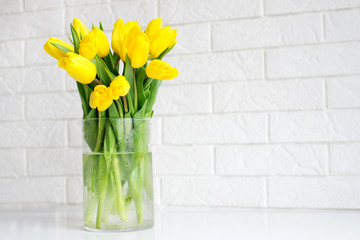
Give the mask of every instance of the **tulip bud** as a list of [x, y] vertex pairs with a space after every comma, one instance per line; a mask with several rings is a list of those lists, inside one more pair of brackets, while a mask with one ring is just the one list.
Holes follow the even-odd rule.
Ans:
[[146, 69], [146, 73], [148, 77], [160, 80], [169, 80], [177, 77], [178, 75], [178, 70], [167, 63], [161, 60], [154, 60], [150, 62]]
[[80, 83], [87, 84], [91, 83], [95, 78], [96, 76], [96, 68], [94, 64], [84, 57], [75, 53], [71, 52], [68, 52], [65, 57], [61, 58], [58, 63], [58, 66], [66, 70], [70, 76]]
[[112, 88], [113, 99], [115, 100], [119, 99], [120, 96], [126, 96], [130, 89], [130, 85], [128, 81], [126, 80], [124, 76], [120, 75], [113, 79], [113, 80], [110, 85], [111, 90]]
[[51, 44], [53, 43], [61, 45], [65, 47], [73, 52], [74, 50], [73, 46], [72, 45], [61, 40], [57, 38], [51, 37], [50, 37], [44, 45], [44, 50], [50, 55], [58, 60], [66, 56], [66, 52], [65, 54], [64, 52], [53, 45]]
[[168, 48], [172, 47], [175, 43], [175, 38], [176, 40], [177, 33], [176, 29], [172, 29], [169, 26], [162, 28], [162, 19], [160, 18], [156, 18], [158, 19], [153, 19], [148, 25], [145, 32], [149, 38], [150, 44], [150, 56], [154, 58], [158, 57], [158, 56]]
[[[90, 31], [89, 30], [84, 23], [77, 18], [74, 18], [72, 23], [73, 27], [77, 33], [79, 40], [82, 38], [80, 37], [84, 38]], [[81, 37], [80, 36], [81, 33]]]
[[94, 29], [88, 34], [84, 37], [80, 43], [79, 49], [79, 53], [83, 56], [90, 60], [94, 58], [97, 53], [100, 57], [106, 57], [109, 53], [110, 48], [109, 43], [106, 36], [104, 32], [96, 27], [94, 27]]
[[112, 32], [112, 37], [111, 46], [115, 53], [117, 53], [124, 62], [126, 61], [126, 52], [123, 52], [123, 45], [124, 39], [125, 37], [132, 28], [138, 28], [140, 31], [140, 25], [135, 21], [130, 21], [125, 24], [123, 20], [122, 19], [118, 19], [114, 24], [114, 28]]
[[127, 54], [129, 57], [131, 61], [131, 65], [133, 68], [137, 68], [141, 67], [147, 62], [148, 58], [150, 45], [149, 44], [149, 40], [146, 34], [137, 28], [132, 28], [129, 33], [125, 36], [123, 47], [123, 52]]
[[161, 29], [162, 29], [162, 18], [155, 18], [157, 19], [153, 19], [148, 25], [145, 31], [145, 32], [149, 38]]
[[89, 103], [90, 107], [94, 109], [97, 108], [99, 112], [100, 111], [104, 111], [110, 107], [113, 102], [112, 93], [112, 92], [111, 88], [108, 88], [104, 85], [97, 85], [94, 89], [94, 91], [90, 94], [90, 98]]

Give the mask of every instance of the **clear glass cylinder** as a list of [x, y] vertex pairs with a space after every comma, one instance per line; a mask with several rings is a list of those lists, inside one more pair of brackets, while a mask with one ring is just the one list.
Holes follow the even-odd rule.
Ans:
[[154, 222], [153, 182], [152, 165], [152, 156], [149, 149], [150, 133], [150, 119], [116, 118], [98, 118], [83, 120], [83, 196], [84, 218], [84, 226], [86, 230], [95, 231], [130, 231], [152, 227]]

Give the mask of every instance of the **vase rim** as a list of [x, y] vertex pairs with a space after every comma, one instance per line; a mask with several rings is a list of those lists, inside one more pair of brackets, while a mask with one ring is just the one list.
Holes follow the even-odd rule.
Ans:
[[107, 117], [103, 118], [98, 118], [82, 119], [82, 121], [83, 121], [100, 120], [98, 119], [109, 120], [116, 120], [121, 119], [136, 120], [134, 121], [138, 120], [145, 121], [145, 120], [147, 121], [153, 119], [151, 118], [120, 118], [122, 117], [116, 118], [112, 118]]

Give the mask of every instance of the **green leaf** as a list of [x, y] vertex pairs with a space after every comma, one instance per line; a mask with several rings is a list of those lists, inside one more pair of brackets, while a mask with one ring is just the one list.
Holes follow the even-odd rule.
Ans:
[[115, 135], [111, 126], [109, 122], [106, 122], [106, 130], [104, 142], [104, 153], [115, 153], [116, 151], [116, 140]]
[[123, 130], [122, 119], [120, 119], [120, 115], [116, 106], [115, 107], [115, 103], [113, 103], [108, 109], [109, 116], [111, 125], [112, 125], [114, 133], [116, 137], [117, 145], [119, 147], [123, 145], [124, 141], [124, 134]]
[[174, 45], [169, 48], [168, 48], [161, 53], [161, 54], [156, 58], [160, 60], [168, 53], [174, 48], [175, 44]]
[[103, 28], [102, 23], [100, 21], [99, 29], [103, 31], [104, 31]]
[[98, 118], [97, 137], [96, 144], [94, 148], [93, 152], [100, 152], [104, 139], [103, 140], [105, 127], [106, 119], [105, 121], [106, 113], [105, 111], [101, 112], [98, 111]]
[[91, 89], [88, 85], [84, 84], [83, 85], [85, 96], [85, 100], [87, 104], [89, 104], [90, 96], [90, 95], [93, 90], [94, 89]]
[[162, 82], [160, 80], [154, 79], [151, 84], [150, 87], [150, 95], [147, 103], [145, 112], [148, 113], [152, 111], [152, 108], [155, 102], [158, 91], [159, 88]]
[[108, 69], [104, 61], [97, 55], [96, 55], [94, 59], [91, 61], [95, 64], [96, 68], [97, 74], [101, 82], [105, 84], [107, 86], [109, 86], [111, 82], [111, 80], [106, 72], [106, 69]]
[[144, 83], [144, 88], [145, 90], [148, 89], [148, 88], [152, 82], [153, 78], [148, 78]]
[[143, 67], [136, 69], [136, 84], [137, 88], [138, 106], [138, 110], [142, 109], [143, 106], [146, 100], [146, 97], [144, 91], [143, 85], [146, 74], [145, 72], [145, 68]]
[[119, 58], [120, 58], [119, 55], [118, 55], [114, 52], [111, 59], [113, 65], [115, 66], [116, 63]]
[[62, 45], [54, 43], [50, 43], [57, 48], [65, 53], [69, 52], [73, 52], [72, 51]]
[[128, 94], [126, 95], [130, 97], [132, 101], [130, 102], [133, 102], [134, 96], [133, 76], [133, 68], [132, 68], [130, 59], [127, 55], [124, 71], [124, 76], [129, 83], [130, 85], [130, 90]]
[[86, 100], [86, 96], [84, 88], [84, 85], [78, 82], [76, 82], [77, 84], [77, 86], [80, 97], [82, 104], [83, 114], [83, 118], [84, 118], [88, 115], [90, 106], [89, 105], [87, 101]]
[[91, 109], [89, 113], [85, 118], [85, 119], [89, 119], [96, 118], [97, 114], [97, 110], [95, 109]]
[[105, 72], [106, 72], [108, 78], [110, 79], [110, 84], [112, 80], [116, 77], [109, 69], [105, 68]]
[[72, 39], [68, 36], [68, 38], [73, 45], [74, 45], [74, 43]]
[[147, 89], [144, 91], [146, 99], [148, 99], [150, 95], [151, 94], [150, 89]]
[[119, 113], [114, 103], [113, 104], [112, 103], [108, 109], [109, 117], [110, 118], [117, 118], [121, 117], [119, 115]]
[[138, 110], [134, 116], [134, 119], [141, 119], [146, 117], [146, 107], [148, 100], [145, 100], [144, 104], [143, 102], [143, 106], [139, 111]]
[[74, 47], [74, 51], [75, 53], [79, 53], [78, 50], [80, 42], [79, 38], [76, 31], [73, 26], [74, 25], [70, 24], [71, 31], [73, 39]]
[[91, 109], [89, 113], [85, 118], [86, 119], [88, 119], [88, 121], [84, 121], [83, 126], [83, 128], [84, 138], [88, 145], [92, 152], [94, 149], [96, 144], [97, 138], [97, 130], [98, 124], [96, 119], [97, 115], [97, 110], [95, 109]]
[[115, 103], [117, 107], [120, 117], [123, 118], [123, 114], [124, 110], [123, 110], [124, 108], [121, 100], [119, 99], [114, 101], [116, 102]]
[[87, 85], [91, 90], [94, 90], [95, 86], [97, 86], [97, 82], [96, 84], [94, 81], [92, 82]]
[[114, 65], [112, 64], [111, 57], [112, 59], [111, 54], [109, 51], [109, 53], [104, 59], [105, 62], [110, 71], [113, 72], [114, 68]]

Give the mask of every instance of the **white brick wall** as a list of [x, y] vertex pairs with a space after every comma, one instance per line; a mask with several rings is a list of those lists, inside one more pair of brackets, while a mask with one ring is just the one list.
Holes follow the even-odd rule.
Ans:
[[74, 81], [58, 68], [56, 61], [46, 54], [42, 46], [50, 35], [67, 40], [69, 22], [76, 16], [89, 26], [101, 20], [109, 37], [116, 19], [137, 20], [143, 26], [153, 18], [161, 15], [165, 24], [171, 24], [178, 29], [178, 44], [167, 60], [179, 69], [180, 75], [176, 80], [164, 82], [160, 90], [152, 126], [155, 201], [157, 205], [180, 206], [214, 206], [288, 208], [360, 208], [360, 0], [196, 0], [134, 0], [130, 1], [110, 0], [0, 0], [0, 56], [0, 203], [8, 206], [62, 204], [82, 204], [81, 152], [81, 108]]

